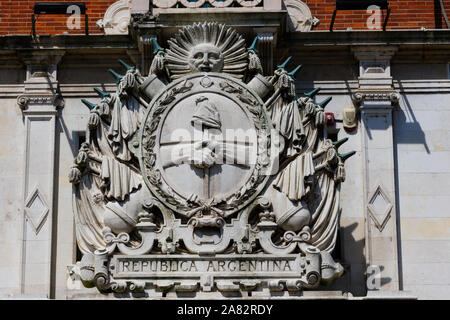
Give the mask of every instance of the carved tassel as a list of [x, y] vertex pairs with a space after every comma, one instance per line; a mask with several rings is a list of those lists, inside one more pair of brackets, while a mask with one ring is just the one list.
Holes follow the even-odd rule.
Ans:
[[151, 65], [150, 68], [149, 73], [152, 74], [159, 75], [163, 73], [166, 60], [165, 59], [165, 55], [163, 51], [159, 52], [155, 55]]
[[346, 173], [345, 171], [344, 164], [340, 161], [335, 173], [335, 180], [337, 183], [342, 182], [344, 182], [346, 177]]
[[[304, 127], [302, 122], [300, 122], [300, 128], [296, 130], [295, 134], [296, 132], [297, 139], [294, 139], [293, 143], [300, 150], [303, 143], [306, 139], [306, 134], [304, 130]], [[299, 108], [298, 110], [297, 100], [295, 98], [293, 102], [294, 104], [294, 112], [300, 112]]]
[[248, 67], [250, 72], [253, 73], [258, 74], [262, 74], [263, 72], [261, 62], [257, 54], [253, 51], [249, 51], [249, 65]]
[[278, 86], [281, 90], [283, 92], [284, 96], [290, 98], [295, 97], [295, 87], [293, 79], [286, 73], [284, 71], [280, 76], [278, 80]]
[[78, 167], [79, 166], [73, 165], [70, 170], [69, 173], [68, 178], [69, 176], [69, 182], [73, 184], [77, 184], [80, 182], [81, 178], [81, 172]]

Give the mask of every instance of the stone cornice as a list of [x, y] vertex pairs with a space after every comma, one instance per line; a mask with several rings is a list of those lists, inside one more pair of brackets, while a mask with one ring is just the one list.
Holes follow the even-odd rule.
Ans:
[[351, 50], [357, 60], [391, 60], [398, 50], [398, 46], [380, 45], [374, 46], [366, 45], [361, 46], [351, 46]]
[[[164, 9], [158, 9], [152, 16], [150, 13], [142, 14], [133, 14], [131, 25], [133, 31], [142, 34], [146, 33], [155, 34], [159, 33], [161, 30], [166, 29], [170, 31], [179, 29], [179, 27], [201, 21], [213, 21], [221, 23], [225, 23], [229, 26], [234, 28], [240, 32], [246, 31], [250, 28], [265, 27], [275, 27], [282, 34], [286, 29], [286, 20], [287, 10], [265, 10], [262, 8], [255, 8], [197, 8], [190, 10]], [[195, 14], [192, 14], [192, 10], [195, 10]]]
[[[384, 32], [378, 31], [319, 31], [283, 33], [279, 34], [281, 46], [307, 47], [338, 47], [395, 45], [400, 49], [428, 50], [437, 49], [450, 51], [450, 30], [406, 30], [396, 31], [392, 30]], [[31, 49], [59, 49], [68, 50], [110, 48], [134, 48], [138, 46], [130, 35], [41, 35], [36, 42], [30, 35], [9, 35], [0, 37], [0, 53], [4, 50]], [[153, 28], [159, 29], [171, 26], [164, 23], [160, 15], [153, 24]], [[280, 13], [268, 11], [277, 19], [281, 19]], [[241, 20], [240, 26], [243, 21], [247, 22], [247, 26], [256, 27], [248, 20]], [[223, 21], [228, 24], [233, 25], [233, 21], [240, 21], [236, 18], [231, 21]], [[182, 21], [176, 21], [175, 24], [180, 25]], [[145, 27], [151, 27], [150, 23]], [[229, 13], [225, 16], [230, 17]]]
[[341, 46], [388, 45], [409, 46], [414, 45], [441, 46], [446, 46], [450, 49], [450, 32], [447, 30], [389, 30], [384, 32], [380, 31], [365, 31], [336, 31], [332, 32], [326, 31], [297, 32], [285, 34], [284, 41], [294, 46]]
[[50, 35], [43, 35], [39, 36], [37, 41], [34, 41], [32, 37], [28, 35], [9, 35], [5, 36], [0, 36], [0, 52], [4, 50], [36, 50], [47, 49], [70, 50], [87, 49], [110, 48], [130, 48], [135, 47], [131, 37], [127, 35]]

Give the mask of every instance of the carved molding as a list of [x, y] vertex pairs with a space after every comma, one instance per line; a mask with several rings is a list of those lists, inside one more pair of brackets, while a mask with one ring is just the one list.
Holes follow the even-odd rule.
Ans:
[[20, 95], [17, 99], [17, 103], [19, 107], [23, 110], [25, 110], [30, 104], [47, 105], [52, 105], [55, 103], [57, 96], [55, 95], [45, 96]]
[[[231, 6], [234, 3], [239, 6], [244, 7], [255, 7], [261, 4], [263, 0], [226, 0], [222, 1], [214, 0], [200, 0], [196, 1], [182, 0], [153, 0], [153, 6], [157, 8], [166, 9], [176, 7], [181, 9], [188, 8], [199, 8], [206, 4], [210, 4], [214, 8], [222, 8]], [[176, 6], [181, 5], [181, 7]]]
[[398, 104], [400, 98], [400, 94], [396, 90], [393, 89], [389, 90], [358, 90], [352, 95], [352, 99], [355, 104], [359, 106], [365, 101], [384, 101], [389, 102], [393, 104]]
[[105, 13], [104, 18], [97, 21], [97, 25], [101, 28], [104, 29], [105, 33], [110, 35], [115, 34], [128, 34], [128, 27], [130, 23], [131, 15], [131, 0], [121, 0], [116, 2], [109, 7]]
[[44, 224], [46, 218], [50, 210], [44, 197], [37, 185], [29, 196], [25, 202], [24, 210], [27, 217], [30, 222], [30, 224], [36, 235], [37, 235]]
[[288, 12], [287, 23], [287, 27], [290, 32], [300, 31], [302, 32], [309, 31], [320, 23], [320, 20], [317, 18], [312, 16], [312, 14], [308, 6], [303, 2], [299, 0], [284, 0], [285, 5]]
[[390, 70], [390, 61], [388, 60], [362, 60], [360, 63], [360, 77], [365, 78], [380, 78], [385, 77], [389, 78], [391, 77]]
[[[41, 95], [23, 94], [18, 96], [17, 100], [17, 104], [20, 109], [25, 113], [33, 113], [31, 112], [40, 113], [56, 113], [58, 108], [63, 108], [65, 103], [63, 99], [59, 94], [47, 95]], [[29, 107], [33, 106], [36, 108], [30, 109]]]
[[152, 4], [153, 4], [154, 7], [163, 8], [170, 8], [174, 6], [179, 1], [177, 0], [153, 0]]

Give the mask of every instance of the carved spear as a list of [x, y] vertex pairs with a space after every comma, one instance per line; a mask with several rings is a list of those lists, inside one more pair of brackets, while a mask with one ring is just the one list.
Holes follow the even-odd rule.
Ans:
[[97, 88], [92, 89], [99, 95], [102, 99], [106, 97], [110, 97], [111, 94], [107, 92], [105, 92]]
[[338, 155], [340, 159], [344, 162], [349, 158], [355, 154], [356, 154], [356, 151], [352, 151], [344, 154], [340, 154]]
[[316, 96], [315, 95], [322, 89], [319, 87], [309, 92], [304, 93], [304, 95], [312, 99]]
[[288, 73], [295, 81], [295, 75], [302, 67], [302, 65], [298, 65], [295, 69]]
[[97, 105], [90, 102], [85, 99], [81, 99], [82, 103], [86, 105], [90, 110], [93, 110]]
[[283, 69], [284, 71], [286, 67], [289, 62], [292, 58], [292, 56], [289, 56], [283, 63], [277, 66], [278, 69]]
[[118, 58], [119, 63], [126, 69], [128, 70], [126, 71], [133, 70], [136, 68], [134, 67], [129, 65], [124, 62], [123, 60], [119, 59]]
[[248, 51], [252, 50], [256, 52], [257, 54], [258, 52], [258, 51], [256, 47], [257, 44], [259, 40], [259, 38], [260, 37], [256, 36], [253, 41], [252, 45], [247, 49]]
[[334, 147], [337, 149], [341, 146], [348, 141], [349, 138], [347, 137], [344, 138], [336, 142], [333, 142]]

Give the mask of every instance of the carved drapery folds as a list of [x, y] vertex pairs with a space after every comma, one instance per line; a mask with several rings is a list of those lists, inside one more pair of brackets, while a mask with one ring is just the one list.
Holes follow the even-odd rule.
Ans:
[[[298, 98], [295, 92], [295, 76], [300, 67], [287, 70], [290, 57], [266, 78], [258, 54], [258, 36], [248, 48], [243, 38], [232, 29], [222, 24], [206, 22], [185, 27], [168, 42], [170, 48], [164, 49], [152, 38], [154, 56], [148, 76], [144, 77], [133, 67], [121, 61], [125, 74], [110, 71], [117, 81], [116, 93], [108, 93], [95, 89], [102, 99], [98, 105], [83, 101], [91, 113], [87, 128], [87, 141], [81, 148], [69, 175], [74, 187], [74, 208], [78, 243], [85, 256], [78, 266], [80, 270], [91, 269], [92, 273], [80, 275], [86, 286], [95, 285], [101, 291], [151, 290], [156, 295], [168, 291], [239, 292], [247, 290], [287, 291], [292, 292], [326, 283], [342, 274], [344, 268], [330, 256], [335, 246], [340, 214], [339, 189], [345, 178], [344, 161], [354, 153], [340, 154], [337, 150], [346, 140], [334, 143], [324, 137], [325, 121], [324, 108], [332, 98], [315, 104], [314, 98], [319, 88]], [[160, 277], [171, 271], [181, 272], [180, 279], [164, 280]], [[139, 272], [145, 283], [132, 279], [130, 272]]]

